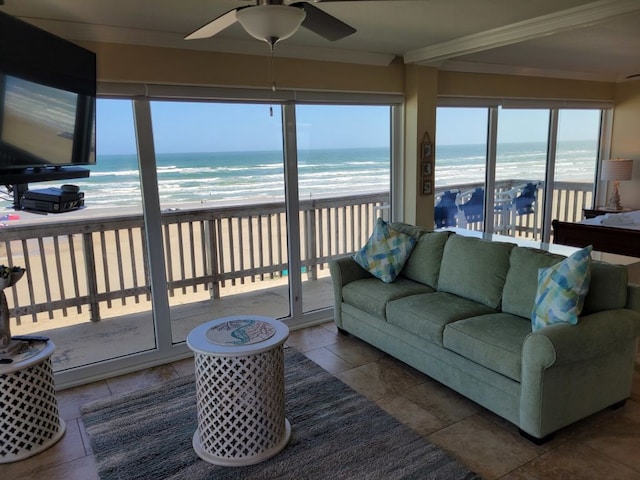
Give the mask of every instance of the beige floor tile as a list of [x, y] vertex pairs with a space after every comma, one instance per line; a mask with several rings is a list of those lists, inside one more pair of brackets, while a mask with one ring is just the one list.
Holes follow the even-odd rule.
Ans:
[[572, 479], [589, 480], [637, 480], [640, 476], [640, 472], [620, 463], [592, 448], [580, 442], [567, 442], [537, 458], [524, 466], [524, 470], [534, 475], [540, 480]]
[[65, 420], [75, 419], [80, 417], [80, 407], [85, 404], [91, 401], [112, 395], [105, 380], [89, 384], [57, 392], [58, 409], [61, 417]]
[[178, 375], [170, 364], [166, 364], [148, 369], [143, 371], [136, 372], [113, 378], [106, 380], [109, 389], [113, 395], [117, 395], [152, 386], [174, 378], [178, 378]]
[[621, 463], [634, 468], [638, 473], [640, 479], [640, 406], [634, 402], [627, 402], [625, 406], [617, 411], [604, 422], [599, 423], [597, 427], [581, 434], [578, 438], [581, 442]]
[[449, 426], [428, 436], [429, 440], [453, 454], [464, 464], [487, 480], [497, 479], [522, 466], [538, 456], [540, 451], [537, 446], [516, 434], [505, 430], [498, 425], [478, 415], [474, 415]]
[[58, 465], [39, 471], [32, 475], [22, 476], [10, 480], [95, 480], [99, 480], [97, 469], [93, 456], [87, 456], [82, 458]]
[[320, 325], [290, 332], [289, 338], [288, 338], [286, 343], [298, 351], [302, 353], [319, 348], [328, 346], [343, 340], [342, 336], [340, 334], [332, 332]]
[[380, 407], [400, 421], [422, 435], [427, 435], [445, 427], [447, 425], [429, 412], [410, 400], [400, 395], [391, 395], [380, 399], [376, 402]]
[[379, 360], [385, 356], [385, 353], [368, 344], [354, 337], [350, 336], [348, 337], [344, 337], [344, 341], [325, 347], [330, 351], [342, 358], [353, 366], [359, 366]]
[[320, 366], [329, 372], [335, 374], [349, 369], [353, 367], [352, 365], [340, 357], [325, 348], [317, 349], [305, 352], [305, 356], [306, 356]]
[[338, 330], [337, 326], [334, 321], [333, 321], [322, 324], [321, 326], [326, 329], [333, 333], [338, 334]]
[[66, 477], [50, 477], [42, 472], [58, 466], [86, 456], [84, 447], [77, 419], [73, 419], [66, 422], [66, 431], [60, 440], [52, 446], [38, 454], [21, 461], [0, 465], [0, 478], [9, 480], [15, 477], [20, 478], [24, 478], [61, 479]]
[[482, 409], [478, 405], [438, 382], [432, 380], [421, 384], [402, 392], [402, 395], [419, 405], [422, 408], [428, 411], [447, 425], [452, 424], [477, 413]]
[[521, 468], [508, 473], [500, 478], [499, 480], [540, 480], [539, 478]]
[[195, 372], [194, 359], [192, 357], [185, 359], [176, 361], [171, 363], [171, 365], [175, 370], [179, 376], [193, 375]]
[[377, 401], [383, 397], [392, 394], [399, 394], [423, 382], [424, 378], [416, 375], [412, 369], [402, 367], [390, 362], [386, 362], [382, 359], [377, 362], [367, 364], [336, 374], [336, 376], [364, 396], [373, 401]]

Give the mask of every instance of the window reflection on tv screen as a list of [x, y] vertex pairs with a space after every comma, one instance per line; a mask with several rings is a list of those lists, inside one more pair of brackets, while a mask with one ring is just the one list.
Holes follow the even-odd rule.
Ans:
[[[36, 164], [66, 165], [72, 161], [74, 129], [78, 99], [78, 94], [31, 82], [11, 76], [5, 76], [5, 91], [1, 138], [3, 142], [27, 154], [17, 159], [17, 163], [32, 166]], [[40, 160], [34, 163], [34, 157]]]

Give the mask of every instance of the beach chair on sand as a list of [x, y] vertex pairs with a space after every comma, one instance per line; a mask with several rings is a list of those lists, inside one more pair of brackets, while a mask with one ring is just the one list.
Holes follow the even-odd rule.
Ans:
[[436, 228], [449, 227], [455, 227], [457, 223], [458, 206], [456, 203], [457, 197], [460, 191], [456, 189], [451, 190], [447, 190], [436, 196], [436, 204], [434, 208], [434, 214], [435, 226]]
[[460, 222], [459, 221], [460, 226], [464, 228], [471, 223], [479, 223], [484, 221], [484, 188], [478, 187], [474, 189], [463, 193], [458, 196], [459, 202], [458, 207], [461, 213], [459, 216]]

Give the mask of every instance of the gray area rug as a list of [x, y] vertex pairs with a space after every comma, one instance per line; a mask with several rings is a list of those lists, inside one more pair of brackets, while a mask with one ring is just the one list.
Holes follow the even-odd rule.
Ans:
[[101, 480], [128, 479], [283, 479], [300, 480], [323, 479], [480, 479], [459, 462], [321, 368], [303, 355], [288, 348], [285, 354], [286, 414], [292, 426], [292, 436], [289, 444], [281, 453], [259, 464], [243, 467], [222, 467], [209, 464], [198, 457], [192, 447], [192, 437], [197, 425], [194, 377], [190, 376], [170, 381], [152, 388], [117, 397], [95, 401], [82, 407], [82, 419], [89, 435]]

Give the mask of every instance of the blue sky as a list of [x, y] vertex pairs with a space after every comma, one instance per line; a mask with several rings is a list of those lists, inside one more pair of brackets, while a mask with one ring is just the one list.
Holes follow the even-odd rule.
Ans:
[[[153, 102], [151, 107], [156, 149], [157, 153], [231, 151], [278, 150], [282, 148], [282, 130], [280, 107], [274, 104], [272, 117], [269, 105], [261, 104], [190, 102]], [[305, 149], [373, 147], [389, 147], [390, 107], [315, 105], [299, 105], [296, 110], [298, 129], [298, 148]], [[99, 100], [97, 111], [97, 146], [99, 155], [131, 153], [136, 152], [133, 122], [132, 103], [127, 100]], [[436, 140], [439, 145], [472, 144], [486, 143], [487, 127], [487, 108], [445, 108], [438, 110], [438, 128]], [[500, 110], [498, 142], [541, 142], [547, 140], [548, 110]], [[562, 110], [560, 120], [560, 140], [581, 140], [598, 138], [599, 114], [598, 110]]]
[[[439, 108], [437, 116], [437, 143], [441, 145], [472, 144], [486, 144], [487, 132], [487, 122], [488, 112], [486, 108]], [[499, 113], [498, 130], [498, 142], [543, 142], [547, 140], [549, 116], [548, 110], [542, 109], [538, 110], [530, 109], [517, 110], [513, 109], [501, 109]], [[560, 112], [558, 134], [559, 140], [592, 140], [599, 137], [600, 110], [569, 110], [565, 109]]]
[[[282, 134], [281, 111], [279, 105], [274, 105], [272, 117], [269, 104], [228, 104], [197, 102], [153, 102], [151, 107], [155, 146], [157, 153], [231, 151], [278, 150], [282, 148]], [[298, 128], [298, 147], [304, 149], [375, 147], [389, 147], [390, 107], [338, 106], [308, 106], [302, 105], [297, 107], [296, 113]], [[135, 153], [135, 144], [132, 107], [130, 101], [118, 100], [99, 100], [97, 110], [97, 145], [99, 154]]]

